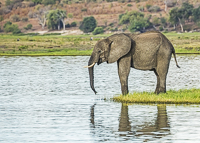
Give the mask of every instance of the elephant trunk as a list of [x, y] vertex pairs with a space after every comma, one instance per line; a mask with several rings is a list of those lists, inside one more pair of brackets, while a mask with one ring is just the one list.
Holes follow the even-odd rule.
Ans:
[[[94, 84], [94, 66], [93, 66], [89, 68], [88, 67], [90, 79], [90, 84], [91, 88], [94, 92], [95, 94], [98, 92], [95, 91]], [[93, 56], [91, 56], [89, 62], [88, 61], [88, 66], [89, 66], [94, 63], [93, 60]]]

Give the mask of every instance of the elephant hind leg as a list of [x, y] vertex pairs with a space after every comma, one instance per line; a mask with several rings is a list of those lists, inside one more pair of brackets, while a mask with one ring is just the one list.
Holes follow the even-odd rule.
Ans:
[[160, 63], [162, 64], [158, 65], [156, 70], [158, 77], [157, 75], [157, 79], [159, 82], [159, 86], [157, 90], [157, 94], [162, 93], [166, 93], [166, 79], [168, 71], [169, 65], [169, 63], [164, 63], [166, 64]]
[[160, 79], [158, 74], [156, 70], [155, 69], [153, 70], [157, 78], [157, 83], [156, 88], [154, 93], [157, 94], [159, 94], [160, 83]]

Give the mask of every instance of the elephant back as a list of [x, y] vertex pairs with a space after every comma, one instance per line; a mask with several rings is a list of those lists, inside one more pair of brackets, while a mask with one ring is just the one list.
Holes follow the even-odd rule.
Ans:
[[157, 32], [148, 32], [146, 33], [140, 34], [135, 37], [134, 36], [135, 45], [133, 57], [133, 63], [135, 68], [146, 70], [155, 68], [157, 63], [157, 58], [156, 58], [158, 50], [159, 50], [160, 46], [162, 43], [162, 36]]

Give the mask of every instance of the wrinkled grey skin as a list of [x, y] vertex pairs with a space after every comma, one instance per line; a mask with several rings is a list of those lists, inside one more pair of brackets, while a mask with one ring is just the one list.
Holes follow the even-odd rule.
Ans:
[[[125, 34], [123, 33], [119, 34], [115, 34], [111, 36], [104, 39], [98, 41], [95, 46], [92, 54], [87, 65], [91, 65], [93, 63], [101, 64], [102, 62], [112, 63], [117, 61], [118, 69], [118, 74], [120, 79], [121, 87], [122, 94], [124, 95], [128, 93], [128, 78], [130, 70], [130, 67], [141, 70], [147, 70], [154, 71], [157, 77], [157, 85], [155, 91], [156, 95], [162, 92], [166, 93], [166, 78], [170, 62], [171, 56], [173, 53], [177, 67], [179, 67], [176, 60], [175, 52], [174, 48], [171, 43], [164, 35], [160, 33], [155, 31], [150, 31], [152, 32], [148, 32], [140, 34]], [[94, 86], [94, 79], [93, 72], [94, 66], [89, 68], [90, 84], [92, 90], [96, 93]]]

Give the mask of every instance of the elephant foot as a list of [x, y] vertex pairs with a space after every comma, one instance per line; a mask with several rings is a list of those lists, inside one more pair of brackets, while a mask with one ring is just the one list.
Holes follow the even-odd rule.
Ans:
[[157, 88], [154, 93], [157, 94], [162, 93], [166, 93], [166, 88], [161, 88], [158, 90]]
[[126, 95], [130, 92], [127, 91], [122, 91], [122, 95]]
[[159, 91], [157, 87], [154, 93], [156, 94], [159, 94]]

